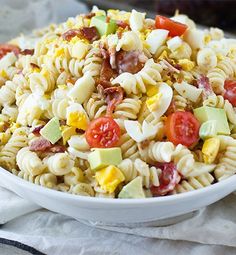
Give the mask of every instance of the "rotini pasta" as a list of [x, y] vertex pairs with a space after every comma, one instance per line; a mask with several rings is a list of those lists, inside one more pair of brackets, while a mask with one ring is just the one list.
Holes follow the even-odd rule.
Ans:
[[[161, 196], [190, 191], [206, 187], [236, 174], [236, 114], [235, 110], [236, 62], [235, 40], [225, 38], [221, 30], [214, 28], [203, 30], [197, 28], [194, 22], [184, 15], [174, 15], [173, 20], [186, 23], [182, 32], [156, 28], [156, 20], [146, 18], [144, 13], [113, 10], [104, 11], [94, 7], [89, 15], [81, 14], [58, 25], [53, 24], [28, 36], [22, 35], [6, 44], [0, 44], [0, 165], [20, 178], [41, 186], [72, 194], [102, 198], [129, 198]], [[101, 28], [102, 22], [106, 23], [106, 29]], [[4, 47], [10, 50], [5, 54]]]

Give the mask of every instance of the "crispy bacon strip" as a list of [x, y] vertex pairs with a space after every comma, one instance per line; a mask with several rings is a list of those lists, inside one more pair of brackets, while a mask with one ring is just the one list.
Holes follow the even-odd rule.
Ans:
[[50, 152], [55, 153], [64, 152], [66, 151], [66, 147], [62, 145], [55, 144], [51, 144], [48, 140], [42, 137], [39, 137], [30, 144], [30, 150], [36, 152]]
[[77, 36], [81, 38], [87, 39], [88, 41], [92, 42], [98, 39], [99, 39], [99, 34], [96, 28], [97, 27], [82, 27], [84, 28], [76, 29], [71, 29], [66, 32], [62, 34], [62, 38], [67, 41], [70, 41], [73, 37]]
[[66, 151], [66, 147], [62, 145], [54, 145], [47, 150], [49, 152], [56, 153], [65, 152]]
[[94, 27], [84, 27], [80, 29], [81, 31], [82, 37], [83, 37], [91, 42], [92, 42], [99, 39], [100, 37], [96, 27], [92, 26]]
[[138, 72], [143, 68], [146, 58], [144, 59], [141, 52], [139, 51], [129, 51], [129, 52], [121, 50], [116, 55], [116, 62], [117, 72], [120, 74], [124, 72], [128, 72], [134, 74]]
[[84, 18], [90, 19], [96, 15], [97, 14], [91, 12], [89, 13], [84, 15]]
[[130, 29], [130, 25], [126, 22], [121, 20], [117, 20], [116, 22], [117, 26], [122, 28], [124, 29], [128, 28], [126, 29]]
[[53, 146], [49, 141], [42, 137], [41, 137], [37, 139], [32, 142], [29, 147], [30, 150], [36, 152], [45, 152], [45, 151]]
[[107, 88], [112, 86], [111, 82], [110, 81], [112, 77], [113, 79], [116, 75], [116, 70], [114, 70], [112, 69], [108, 58], [107, 58], [103, 60], [101, 69], [100, 74], [100, 78], [98, 82], [99, 84], [103, 86], [103, 88]]
[[42, 125], [40, 126], [38, 126], [33, 129], [32, 132], [35, 136], [40, 136], [40, 130], [45, 126]]
[[210, 84], [209, 79], [209, 78], [203, 75], [201, 75], [200, 78], [197, 79], [197, 87], [203, 89], [203, 99], [205, 99], [209, 96], [213, 94], [214, 94], [214, 93]]
[[105, 101], [107, 104], [107, 115], [111, 115], [115, 109], [115, 107], [121, 103], [123, 99], [124, 95], [124, 91], [122, 87], [111, 87], [104, 89], [103, 94]]
[[34, 49], [26, 49], [19, 52], [21, 53], [19, 54], [24, 55], [33, 55], [34, 53]]
[[30, 63], [30, 65], [32, 68], [36, 68], [39, 69], [40, 67], [36, 64], [34, 63]]
[[13, 52], [17, 57], [20, 52], [20, 48], [18, 46], [5, 43], [1, 44], [0, 45], [0, 59], [6, 55], [7, 53], [12, 52]]

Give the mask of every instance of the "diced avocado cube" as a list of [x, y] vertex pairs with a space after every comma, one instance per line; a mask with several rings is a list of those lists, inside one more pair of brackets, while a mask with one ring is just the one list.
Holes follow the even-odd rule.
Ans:
[[221, 134], [228, 135], [230, 134], [229, 124], [228, 123], [226, 114], [224, 109], [215, 108], [206, 106], [202, 106], [202, 107], [194, 109], [194, 114], [195, 116], [201, 124], [207, 121], [211, 120], [215, 120], [216, 122], [216, 126], [217, 134]]
[[96, 27], [100, 35], [101, 36], [115, 33], [117, 28], [117, 25], [115, 21], [111, 19], [107, 22], [107, 17], [105, 16], [96, 16], [91, 19], [90, 27], [94, 26], [95, 27]]
[[199, 134], [200, 138], [204, 140], [215, 136], [217, 135], [217, 121], [215, 120], [211, 120], [204, 122], [201, 126], [199, 132]]
[[61, 132], [60, 127], [59, 119], [57, 117], [53, 117], [40, 131], [40, 133], [42, 136], [53, 144], [55, 144], [62, 136]]
[[91, 169], [95, 171], [96, 171], [105, 167], [109, 165], [118, 165], [122, 160], [121, 149], [117, 147], [115, 148], [106, 148], [102, 149], [98, 148], [96, 149], [88, 155], [88, 160], [90, 164]]
[[140, 176], [138, 176], [126, 185], [123, 187], [118, 196], [118, 198], [145, 198], [144, 189], [143, 191], [142, 177]]

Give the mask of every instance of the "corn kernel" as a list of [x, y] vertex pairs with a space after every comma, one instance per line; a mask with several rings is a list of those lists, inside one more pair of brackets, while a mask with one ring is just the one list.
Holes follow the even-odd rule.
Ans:
[[95, 177], [95, 178], [103, 190], [110, 193], [113, 193], [119, 184], [125, 180], [125, 176], [123, 174], [120, 169], [112, 165], [109, 166], [101, 170], [96, 172]]
[[220, 139], [218, 137], [214, 137], [206, 140], [205, 141], [202, 148], [203, 157], [204, 161], [206, 164], [210, 164], [213, 163], [218, 153], [220, 145]]

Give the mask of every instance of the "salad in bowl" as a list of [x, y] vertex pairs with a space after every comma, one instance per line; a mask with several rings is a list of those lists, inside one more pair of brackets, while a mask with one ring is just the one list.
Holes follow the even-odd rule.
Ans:
[[105, 11], [94, 7], [90, 13], [76, 16], [59, 25], [53, 24], [28, 36], [21, 35], [7, 43], [0, 44], [0, 103], [1, 107], [0, 122], [0, 166], [13, 174], [30, 182], [55, 190], [76, 195], [101, 198], [132, 199], [139, 199], [168, 196], [200, 189], [213, 185], [235, 175], [236, 169], [236, 40], [225, 38], [223, 31], [217, 28], [198, 29], [195, 23], [185, 15], [177, 15], [171, 18], [157, 15], [155, 20], [146, 17], [145, 13], [114, 10]]

